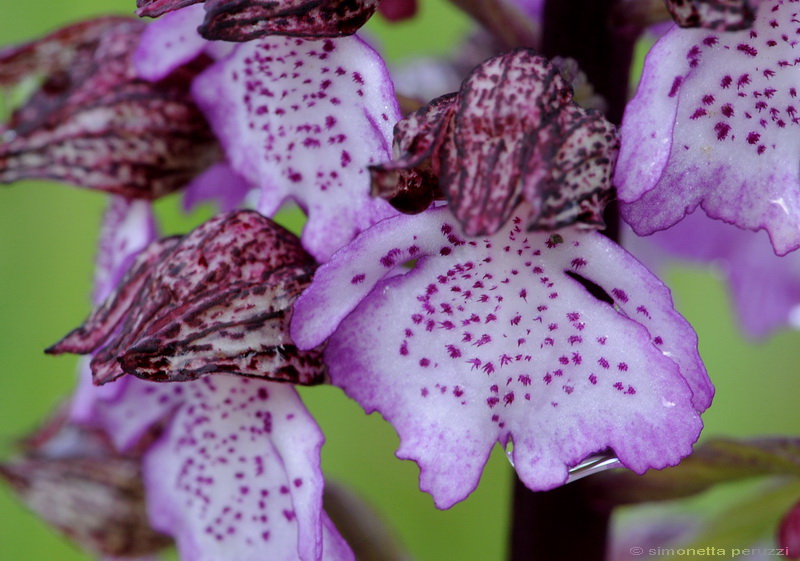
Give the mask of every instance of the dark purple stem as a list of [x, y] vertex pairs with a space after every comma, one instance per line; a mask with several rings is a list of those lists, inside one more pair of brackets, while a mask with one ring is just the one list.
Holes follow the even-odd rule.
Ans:
[[[556, 559], [591, 561], [601, 561], [605, 558], [611, 510], [596, 506], [591, 500], [591, 488], [584, 479], [547, 492], [531, 492], [515, 477], [510, 561], [548, 561]], [[550, 58], [557, 55], [575, 58], [597, 92], [604, 96], [608, 104], [607, 118], [616, 124], [620, 123], [628, 95], [629, 76], [634, 44], [641, 30], [637, 28], [614, 28], [611, 24], [615, 0], [547, 0], [544, 13], [542, 54]], [[611, 239], [618, 240], [618, 212], [615, 204], [611, 204], [606, 212], [607, 234]]]

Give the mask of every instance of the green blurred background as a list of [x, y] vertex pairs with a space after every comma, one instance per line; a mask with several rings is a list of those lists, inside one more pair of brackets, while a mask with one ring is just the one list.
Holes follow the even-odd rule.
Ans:
[[[106, 201], [104, 195], [61, 185], [25, 182], [0, 189], [0, 363], [4, 377], [0, 397], [0, 459], [11, 456], [15, 439], [33, 429], [60, 400], [69, 394], [75, 380], [75, 357], [46, 357], [41, 351], [77, 325], [88, 312], [88, 301], [99, 220]], [[376, 415], [367, 417], [335, 388], [305, 388], [302, 395], [328, 437], [322, 456], [327, 476], [347, 483], [376, 507], [417, 560], [499, 561], [505, 558], [511, 472], [502, 452], [494, 455], [477, 490], [467, 501], [444, 513], [435, 509], [430, 497], [418, 491], [416, 465], [393, 458], [398, 441], [392, 429]], [[718, 392], [713, 406], [705, 416], [704, 438], [717, 435], [797, 434], [800, 424], [798, 417], [800, 333], [783, 333], [757, 345], [744, 340], [729, 309], [725, 286], [711, 274], [697, 269], [673, 269], [665, 279], [673, 288], [678, 307], [699, 332], [702, 354]], [[419, 17], [413, 22], [390, 26], [376, 17], [368, 26], [391, 61], [419, 54], [448, 52], [470, 24], [444, 0], [423, 0]], [[68, 22], [103, 13], [132, 13], [135, 0], [74, 0], [67, 2], [3, 0], [0, 46], [28, 40]], [[30, 515], [5, 487], [0, 490], [0, 561], [74, 561], [89, 559]], [[181, 216], [177, 196], [157, 203], [167, 233], [185, 232], [214, 211], [207, 207], [188, 217]]]

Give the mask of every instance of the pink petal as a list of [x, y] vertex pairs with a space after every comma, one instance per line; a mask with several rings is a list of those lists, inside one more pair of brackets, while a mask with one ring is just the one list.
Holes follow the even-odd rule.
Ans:
[[222, 212], [228, 212], [241, 207], [247, 194], [251, 191], [251, 185], [234, 171], [226, 163], [219, 163], [213, 165], [189, 183], [184, 191], [183, 202], [184, 210], [189, 211], [204, 202], [215, 201]]
[[782, 255], [800, 246], [800, 168], [796, 159], [800, 141], [795, 128], [800, 122], [794, 61], [794, 29], [792, 5], [779, 0], [762, 1], [752, 30], [719, 34], [703, 30], [674, 29], [663, 36], [649, 53], [638, 92], [628, 106], [621, 131], [623, 141], [615, 179], [621, 201], [623, 217], [641, 235], [670, 227], [699, 206], [710, 216], [750, 230], [766, 229], [776, 253]]
[[368, 165], [388, 158], [391, 130], [399, 114], [391, 83], [381, 60], [373, 50], [357, 38], [317, 41], [277, 37], [270, 37], [239, 46], [233, 54], [207, 70], [194, 83], [194, 94], [223, 144], [233, 170], [262, 190], [259, 211], [272, 216], [287, 199], [294, 199], [310, 215], [301, 240], [305, 246], [318, 260], [323, 261], [362, 230], [395, 212], [383, 201], [370, 199]]
[[186, 389], [185, 402], [177, 412], [167, 433], [146, 455], [144, 465], [150, 516], [155, 527], [176, 537], [181, 557], [195, 561], [234, 559], [238, 561], [275, 560], [351, 560], [353, 556], [322, 511], [322, 476], [319, 465], [319, 453], [323, 440], [322, 434], [292, 388], [285, 385], [225, 376], [215, 377], [180, 385]]
[[800, 253], [793, 252], [784, 256], [775, 256], [765, 233], [748, 231], [710, 219], [696, 211], [670, 229], [642, 238], [631, 233], [624, 238], [625, 246], [655, 271], [670, 259], [687, 260], [712, 266], [728, 282], [732, 300], [743, 330], [751, 338], [764, 338], [774, 331], [789, 326], [797, 328], [800, 302]]
[[[668, 290], [638, 262], [600, 234], [566, 229], [556, 234], [522, 232], [520, 215], [491, 238], [465, 238], [446, 209], [440, 208], [411, 217], [394, 217], [371, 228], [320, 268], [311, 286], [296, 303], [291, 335], [301, 348], [316, 346], [332, 333], [325, 355], [332, 380], [370, 412], [378, 410], [400, 433], [399, 457], [419, 462], [422, 486], [442, 509], [464, 499], [475, 487], [493, 444], [514, 442], [512, 457], [521, 478], [531, 489], [547, 489], [566, 482], [568, 469], [596, 451], [611, 447], [624, 464], [638, 473], [675, 464], [689, 452], [701, 429], [699, 413], [709, 406], [713, 391], [696, 349], [697, 339], [689, 324], [674, 311]], [[599, 285], [614, 305], [593, 297], [579, 279]], [[402, 263], [417, 258], [415, 269], [403, 274]]]

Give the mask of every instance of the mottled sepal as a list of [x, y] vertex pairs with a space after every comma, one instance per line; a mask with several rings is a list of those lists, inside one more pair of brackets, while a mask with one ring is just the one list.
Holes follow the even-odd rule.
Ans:
[[157, 17], [169, 12], [175, 11], [188, 6], [203, 2], [205, 0], [137, 0], [136, 4], [137, 6], [136, 15], [143, 17]]
[[49, 349], [50, 353], [97, 351], [91, 362], [95, 383], [101, 384], [115, 379], [125, 372], [153, 381], [182, 381], [195, 379], [205, 374], [225, 372], [304, 384], [322, 382], [320, 358], [316, 351], [298, 352], [288, 335], [288, 315], [295, 298], [310, 281], [316, 263], [300, 246], [295, 236], [253, 211], [238, 211], [215, 217], [184, 237], [168, 238], [154, 243], [141, 252], [115, 292], [77, 329]]
[[63, 415], [57, 415], [34, 435], [26, 440], [23, 458], [0, 465], [0, 475], [31, 510], [83, 548], [96, 555], [127, 557], [143, 556], [161, 550], [171, 544], [171, 539], [151, 528], [147, 516], [144, 487], [138, 457], [134, 455], [122, 455], [114, 451], [106, 434], [101, 430], [69, 423]]
[[24, 105], [14, 111], [8, 123], [0, 127], [0, 183], [10, 183], [24, 179], [52, 179], [135, 198], [153, 199], [180, 188], [194, 176], [220, 157], [220, 150], [206, 122], [189, 96], [189, 84], [203, 66], [200, 62], [177, 69], [162, 81], [151, 83], [136, 78], [130, 58], [145, 27], [142, 22], [120, 18], [103, 18], [65, 28], [32, 43], [0, 52], [0, 83], [12, 83], [26, 77], [41, 76], [44, 82]]
[[205, 0], [207, 18], [199, 30], [206, 39], [243, 42], [269, 35], [282, 35], [307, 38], [338, 37], [352, 35], [362, 27], [377, 9], [380, 0], [282, 0], [278, 2], [271, 0]]
[[602, 226], [602, 210], [610, 195], [610, 179], [619, 145], [615, 128], [596, 111], [583, 109], [573, 102], [571, 89], [554, 65], [530, 51], [519, 50], [490, 60], [475, 69], [463, 83], [459, 93], [438, 98], [395, 126], [394, 162], [372, 167], [374, 191], [389, 199], [414, 193], [417, 200], [425, 200], [418, 193], [436, 179], [452, 210], [468, 235], [491, 235], [503, 225], [524, 199], [532, 207], [527, 229], [552, 229], [577, 223], [592, 227]]
[[437, 145], [441, 143], [446, 133], [445, 127], [454, 110], [454, 103], [458, 95], [454, 93], [442, 96], [416, 110], [412, 114], [398, 122], [394, 128], [393, 161], [369, 167], [372, 179], [372, 195], [386, 200], [398, 210], [407, 214], [415, 214], [424, 210], [435, 200], [445, 198], [439, 189], [437, 174], [432, 168], [432, 154]]
[[722, 33], [699, 29], [670, 29], [648, 53], [637, 93], [627, 106], [621, 129], [622, 145], [614, 180], [621, 203], [621, 215], [639, 235], [646, 235], [670, 227], [699, 207], [710, 217], [750, 230], [767, 230], [776, 254], [784, 255], [800, 246], [800, 168], [798, 164], [800, 115], [796, 61], [796, 3], [782, 0], [764, 0], [759, 3], [755, 22], [750, 30]]
[[[668, 290], [633, 257], [598, 233], [569, 227], [556, 233], [526, 233], [522, 227], [525, 208], [492, 237], [466, 237], [445, 206], [414, 215], [389, 218], [371, 228], [320, 267], [310, 288], [296, 301], [291, 333], [299, 348], [313, 348], [327, 339], [325, 358], [332, 381], [370, 412], [379, 411], [398, 431], [401, 441], [397, 457], [415, 460], [421, 467], [421, 488], [431, 493], [437, 506], [447, 509], [474, 490], [493, 444], [514, 445], [509, 455], [522, 481], [533, 490], [549, 489], [567, 481], [570, 469], [597, 452], [610, 448], [625, 466], [637, 472], [673, 465], [690, 452], [702, 426], [699, 414], [709, 406], [713, 391], [697, 351], [697, 335], [674, 309]], [[413, 270], [402, 266], [414, 260]]]
[[689, 28], [699, 27], [716, 31], [736, 31], [749, 28], [755, 19], [755, 12], [748, 0], [664, 0], [668, 10], [674, 20], [680, 27]]

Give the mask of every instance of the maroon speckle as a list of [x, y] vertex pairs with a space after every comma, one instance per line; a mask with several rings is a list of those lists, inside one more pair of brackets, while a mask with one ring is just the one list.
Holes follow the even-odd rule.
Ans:
[[718, 140], [724, 140], [728, 135], [731, 129], [731, 127], [727, 124], [722, 122], [718, 122], [714, 127], [714, 131], [716, 132]]
[[760, 134], [756, 132], [752, 131], [747, 135], [747, 142], [750, 144], [757, 144], [760, 139]]
[[726, 89], [732, 84], [732, 77], [729, 75], [725, 75], [721, 80], [720, 84], [721, 88]]
[[742, 43], [736, 46], [738, 52], [742, 52], [747, 55], [753, 57], [757, 56], [757, 50], [753, 47], [746, 44]]
[[365, 274], [360, 274], [353, 276], [351, 280], [351, 284], [358, 284], [362, 283], [365, 279]]
[[733, 106], [729, 103], [724, 105], [723, 105], [720, 110], [722, 114], [726, 117], [730, 118], [734, 115], [734, 111]]
[[597, 384], [597, 379], [596, 375], [592, 373], [593, 374], [590, 374], [588, 378], [591, 384], [595, 385]]

